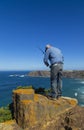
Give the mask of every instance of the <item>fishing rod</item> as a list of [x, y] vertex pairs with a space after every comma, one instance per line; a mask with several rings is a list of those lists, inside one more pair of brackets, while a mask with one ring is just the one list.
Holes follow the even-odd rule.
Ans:
[[[40, 50], [44, 55], [45, 53], [42, 49], [38, 47], [39, 51]], [[50, 68], [52, 67], [48, 64], [46, 65]]]
[[38, 48], [44, 55], [45, 53], [41, 48]]

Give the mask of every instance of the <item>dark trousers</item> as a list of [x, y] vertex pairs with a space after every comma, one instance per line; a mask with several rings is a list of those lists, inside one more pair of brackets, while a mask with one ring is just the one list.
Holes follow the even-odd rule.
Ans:
[[57, 98], [57, 97], [62, 95], [62, 82], [63, 72], [62, 74], [63, 70], [63, 64], [54, 64], [56, 65], [52, 65], [51, 68], [50, 76], [51, 84], [51, 95], [53, 98]]

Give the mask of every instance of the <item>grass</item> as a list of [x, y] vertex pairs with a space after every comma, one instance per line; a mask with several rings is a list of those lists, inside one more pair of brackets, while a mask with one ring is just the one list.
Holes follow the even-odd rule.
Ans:
[[0, 110], [0, 123], [13, 119], [11, 111], [9, 106], [5, 107], [1, 107]]

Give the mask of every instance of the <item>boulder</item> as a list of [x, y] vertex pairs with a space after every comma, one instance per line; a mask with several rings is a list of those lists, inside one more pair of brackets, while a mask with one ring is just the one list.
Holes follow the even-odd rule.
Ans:
[[45, 130], [55, 122], [56, 123], [57, 119], [58, 121], [59, 116], [65, 113], [75, 107], [77, 104], [78, 103], [76, 99], [71, 98], [67, 97], [62, 97], [57, 100], [51, 100], [49, 99], [45, 96], [39, 94], [35, 94], [33, 89], [18, 89], [13, 91], [13, 95], [14, 111], [14, 116], [17, 123], [20, 127], [24, 129], [28, 129], [30, 130], [36, 128], [34, 129], [38, 130], [38, 127], [41, 130], [41, 129]]

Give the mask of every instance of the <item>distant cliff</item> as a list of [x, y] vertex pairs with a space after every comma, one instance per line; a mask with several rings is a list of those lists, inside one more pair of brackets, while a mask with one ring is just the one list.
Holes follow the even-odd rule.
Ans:
[[64, 71], [63, 74], [64, 77], [77, 78], [84, 78], [84, 70], [73, 70], [71, 71]]
[[[68, 69], [67, 71], [63, 71], [63, 77], [76, 78], [84, 78], [84, 70], [71, 70], [69, 71]], [[49, 77], [50, 75], [50, 71], [42, 71], [38, 70], [40, 71], [33, 71], [28, 74], [28, 76], [37, 77]]]
[[28, 75], [28, 76], [37, 77], [49, 77], [50, 76], [50, 72], [48, 71], [31, 71]]

